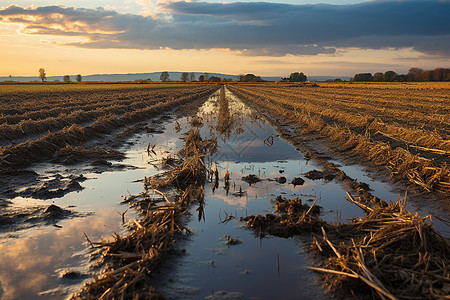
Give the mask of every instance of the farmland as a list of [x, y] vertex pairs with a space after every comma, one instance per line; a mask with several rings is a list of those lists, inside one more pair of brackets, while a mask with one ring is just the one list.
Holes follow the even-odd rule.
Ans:
[[374, 84], [326, 83], [289, 83], [172, 84], [62, 84], [0, 85], [0, 210], [0, 297], [7, 299], [23, 298], [124, 299], [144, 298], [161, 299], [237, 298], [284, 299], [349, 299], [402, 299], [417, 295], [423, 298], [438, 298], [447, 296], [450, 256], [448, 221], [450, 186], [450, 85], [442, 83]]
[[450, 191], [450, 173], [446, 163], [450, 152], [450, 100], [448, 84], [400, 84], [396, 85], [376, 84], [327, 84], [319, 88], [298, 88], [290, 86], [282, 87], [276, 85], [268, 86], [241, 86], [232, 90], [242, 97], [278, 114], [277, 119], [298, 123], [303, 133], [316, 133], [332, 140], [339, 151], [353, 154], [382, 167], [389, 169], [395, 178], [409, 181], [421, 187], [425, 190], [441, 192], [446, 196]]

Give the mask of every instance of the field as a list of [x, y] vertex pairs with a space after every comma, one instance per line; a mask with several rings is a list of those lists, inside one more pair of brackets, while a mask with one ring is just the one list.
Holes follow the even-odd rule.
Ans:
[[340, 299], [445, 299], [449, 292], [450, 265], [449, 216], [450, 206], [450, 84], [444, 83], [357, 83], [156, 84], [0, 84], [0, 256], [0, 298], [97, 299], [327, 299], [332, 297]]
[[450, 171], [447, 164], [450, 153], [450, 97], [448, 84], [431, 84], [427, 83], [411, 84], [334, 84], [322, 84], [320, 88], [300, 88], [290, 85], [285, 86], [277, 85], [241, 85], [231, 89], [243, 98], [265, 108], [272, 113], [277, 113], [277, 118], [287, 123], [296, 123], [301, 126], [301, 133], [316, 133], [330, 139], [341, 152], [351, 153], [372, 163], [388, 169], [395, 178], [409, 181], [428, 191], [442, 192], [447, 201], [450, 190]]
[[[0, 138], [0, 151], [4, 156], [0, 162], [3, 168], [10, 166], [25, 166], [39, 160], [52, 157], [64, 150], [96, 138], [100, 134], [110, 133], [115, 130], [139, 123], [141, 119], [150, 117], [206, 95], [214, 88], [203, 85], [144, 85], [128, 85], [99, 84], [97, 85], [45, 85], [41, 87], [35, 85], [1, 86], [8, 91], [1, 93]], [[25, 92], [16, 93], [24, 88]]]

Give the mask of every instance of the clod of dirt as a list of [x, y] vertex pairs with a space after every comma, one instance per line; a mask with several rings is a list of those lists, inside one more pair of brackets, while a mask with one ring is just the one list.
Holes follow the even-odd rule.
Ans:
[[23, 196], [30, 196], [37, 199], [46, 199], [59, 198], [70, 192], [83, 190], [84, 188], [80, 185], [79, 181], [83, 181], [85, 177], [77, 177], [74, 179], [70, 179], [66, 181], [62, 181], [63, 177], [61, 176], [48, 181], [44, 182], [37, 187], [33, 188], [29, 188], [20, 194]]
[[314, 170], [307, 172], [305, 175], [305, 177], [309, 179], [314, 180], [322, 179], [324, 177], [324, 173], [320, 171], [316, 170]]
[[86, 275], [81, 273], [77, 271], [71, 270], [64, 270], [59, 273], [59, 278], [63, 279], [67, 279], [74, 280], [86, 277]]
[[81, 182], [82, 182], [88, 179], [82, 174], [81, 174], [77, 176], [75, 175], [69, 175], [69, 177], [68, 178], [74, 181]]
[[242, 180], [250, 184], [253, 184], [261, 181], [261, 179], [254, 174], [252, 174], [242, 177]]
[[103, 159], [99, 159], [94, 161], [91, 163], [91, 165], [96, 166], [112, 166], [112, 163], [107, 161], [108, 160]]
[[298, 177], [294, 177], [292, 181], [291, 180], [291, 184], [295, 185], [293, 186], [298, 185], [303, 185], [305, 182], [302, 178]]
[[70, 211], [63, 209], [56, 205], [52, 204], [46, 208], [43, 213], [44, 216], [48, 218], [59, 218], [69, 213], [70, 213]]
[[275, 178], [275, 181], [281, 184], [282, 184], [286, 183], [287, 179], [286, 181], [286, 177], [282, 176]]

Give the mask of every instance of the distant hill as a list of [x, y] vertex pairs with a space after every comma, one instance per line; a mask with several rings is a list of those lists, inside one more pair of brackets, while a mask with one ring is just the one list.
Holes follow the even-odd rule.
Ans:
[[[151, 73], [118, 74], [101, 74], [87, 75], [82, 77], [82, 82], [132, 82], [140, 80], [145, 80], [149, 79], [156, 82], [160, 81], [161, 72], [153, 72]], [[38, 76], [25, 77], [21, 76], [13, 76], [11, 77], [0, 77], [0, 82], [5, 81], [26, 82], [41, 81]], [[309, 76], [307, 80], [318, 81], [323, 81], [330, 79], [340, 78], [342, 80], [349, 80], [351, 77], [339, 76]], [[210, 77], [213, 76], [231, 79], [238, 82], [239, 78], [237, 75], [233, 75], [218, 73], [208, 73]], [[182, 72], [169, 72], [170, 79], [176, 81], [180, 80]], [[63, 76], [47, 76], [47, 82], [63, 81]], [[283, 77], [270, 76], [261, 78], [267, 81], [280, 81]], [[194, 72], [196, 79], [201, 75], [205, 74], [202, 72]], [[76, 81], [76, 75], [70, 75], [72, 81]]]

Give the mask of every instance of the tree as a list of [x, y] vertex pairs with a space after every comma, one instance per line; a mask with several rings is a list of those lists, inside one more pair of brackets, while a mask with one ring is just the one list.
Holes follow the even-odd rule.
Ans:
[[221, 82], [221, 78], [220, 77], [212, 76], [209, 78], [210, 83], [211, 82]]
[[45, 68], [44, 70], [44, 68], [40, 68], [39, 71], [39, 77], [41, 78], [42, 82], [44, 82], [46, 78]]
[[423, 69], [415, 67], [411, 67], [413, 68], [410, 68], [407, 75], [409, 80], [410, 81], [414, 81], [419, 80], [419, 76], [425, 71]]
[[241, 74], [239, 77], [241, 82], [263, 82], [264, 80], [260, 77], [253, 74], [247, 74], [243, 76]]
[[357, 73], [359, 74], [355, 74], [354, 78], [353, 76], [353, 81], [360, 82], [365, 81], [363, 82], [372, 81], [373, 79], [373, 77], [371, 73]]
[[181, 75], [180, 81], [181, 80], [182, 82], [186, 82], [188, 78], [188, 74], [187, 72], [183, 72]]
[[167, 71], [163, 71], [160, 76], [160, 80], [163, 82], [167, 82], [169, 80], [169, 76], [170, 76], [168, 72]]
[[289, 79], [287, 79], [291, 82], [303, 82], [307, 80], [307, 76], [302, 72], [293, 72], [295, 73], [291, 73]]
[[204, 75], [200, 75], [198, 79], [199, 82], [204, 82], [205, 80], [205, 76]]
[[381, 72], [377, 72], [373, 74], [373, 81], [379, 82], [383, 81], [383, 73]]
[[70, 76], [69, 75], [65, 75], [63, 78], [63, 81], [66, 83], [70, 83], [71, 81]]
[[196, 81], [196, 77], [194, 72], [191, 72], [189, 76], [189, 78], [190, 76], [189, 81], [194, 82], [192, 81]]
[[404, 74], [400, 74], [402, 75], [397, 75], [396, 77], [396, 81], [397, 80], [400, 82], [407, 82], [408, 80], [408, 76]]
[[79, 84], [82, 80], [82, 77], [79, 73], [77, 76], [76, 74], [76, 80]]
[[204, 74], [204, 79], [205, 81], [209, 81], [210, 76], [209, 75], [206, 71]]
[[396, 80], [397, 78], [397, 73], [396, 73], [393, 71], [386, 71], [383, 75], [383, 80], [387, 82], [391, 82]]

